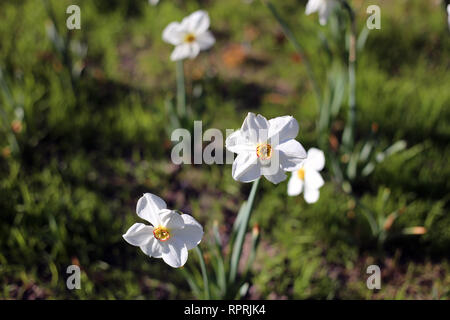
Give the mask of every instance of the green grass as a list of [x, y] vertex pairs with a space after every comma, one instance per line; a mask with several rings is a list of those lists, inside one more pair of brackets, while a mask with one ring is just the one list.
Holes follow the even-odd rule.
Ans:
[[[52, 22], [43, 1], [3, 1], [0, 7], [0, 65], [5, 83], [0, 92], [0, 107], [8, 117], [0, 128], [0, 298], [151, 299], [192, 297], [181, 273], [157, 259], [150, 259], [120, 237], [136, 219], [135, 204], [143, 192], [152, 192], [166, 199], [169, 205], [195, 216], [206, 227], [205, 243], [211, 239], [213, 221], [218, 220], [225, 237], [242, 201], [246, 198], [251, 187], [232, 180], [230, 166], [174, 166], [170, 161], [171, 147], [165, 102], [175, 98], [175, 64], [168, 60], [172, 47], [161, 40], [161, 32], [167, 24], [201, 7], [209, 12], [217, 42], [213, 48], [186, 64], [187, 102], [193, 104], [206, 128], [238, 128], [247, 112], [252, 111], [271, 117], [292, 114], [300, 123], [299, 139], [306, 148], [315, 146], [317, 113], [314, 97], [304, 66], [268, 11], [258, 0], [246, 5], [240, 0], [218, 1], [162, 1], [154, 8], [145, 1], [49, 1], [60, 35], [67, 40], [69, 34], [65, 27], [66, 6], [76, 3], [81, 7], [82, 29], [70, 32], [71, 41], [88, 47], [87, 55], [70, 52], [72, 66], [85, 66], [80, 76], [72, 76], [63, 52], [57, 50], [46, 33]], [[382, 29], [371, 31], [365, 50], [358, 56], [357, 85], [358, 118], [357, 137], [365, 137], [376, 122], [378, 139], [385, 145], [402, 138], [415, 150], [393, 156], [358, 186], [363, 203], [374, 209], [381, 218], [400, 208], [403, 212], [391, 227], [395, 233], [412, 226], [426, 226], [427, 232], [422, 236], [392, 236], [380, 247], [370, 236], [368, 226], [350, 198], [343, 196], [330, 181], [330, 173], [325, 169], [324, 176], [327, 181], [318, 203], [308, 206], [301, 197], [289, 198], [286, 194], [287, 182], [275, 186], [263, 180], [250, 225], [260, 224], [262, 239], [257, 258], [250, 297], [265, 298], [448, 299], [450, 283], [448, 256], [450, 245], [450, 219], [448, 215], [450, 114], [449, 67], [450, 42], [444, 7], [427, 1], [381, 1]], [[319, 28], [317, 15], [304, 16], [304, 1], [288, 0], [276, 6], [289, 23], [311, 59], [321, 85], [325, 84], [326, 68], [329, 60], [317, 36], [318, 30], [328, 34], [327, 28]], [[82, 290], [68, 291], [65, 286], [66, 266], [78, 262], [82, 270]], [[383, 270], [382, 289], [374, 293], [366, 288], [366, 267], [378, 263]], [[364, 25], [365, 8], [371, 1], [353, 1], [359, 12], [359, 29]], [[19, 150], [12, 148], [10, 122], [19, 120], [23, 128], [14, 134]], [[198, 263], [191, 251], [188, 265]], [[244, 51], [242, 60], [230, 61]], [[346, 118], [344, 105], [340, 119]]]

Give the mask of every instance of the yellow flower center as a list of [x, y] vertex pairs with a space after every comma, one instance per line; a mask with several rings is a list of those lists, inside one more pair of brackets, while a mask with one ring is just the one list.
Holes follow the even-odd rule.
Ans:
[[266, 160], [271, 158], [272, 154], [272, 148], [270, 144], [265, 143], [262, 143], [258, 144], [256, 149], [257, 157], [261, 159], [262, 160]]
[[301, 168], [297, 171], [298, 178], [301, 180], [304, 180], [305, 176], [305, 171], [303, 167]]
[[189, 34], [186, 35], [184, 39], [185, 42], [190, 43], [194, 42], [196, 38], [194, 34], [189, 33]]
[[154, 237], [158, 240], [161, 241], [166, 241], [170, 238], [170, 234], [168, 229], [166, 227], [160, 226], [153, 230]]

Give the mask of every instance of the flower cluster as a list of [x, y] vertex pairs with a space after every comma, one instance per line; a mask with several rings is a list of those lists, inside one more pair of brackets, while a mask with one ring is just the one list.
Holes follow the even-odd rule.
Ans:
[[[299, 132], [298, 121], [291, 116], [282, 116], [267, 120], [264, 116], [248, 113], [240, 129], [228, 136], [226, 140], [226, 149], [237, 154], [232, 167], [232, 176], [235, 180], [246, 183], [258, 180], [262, 175], [275, 185], [287, 179], [286, 172], [293, 172], [288, 184], [288, 196], [298, 195], [303, 192], [306, 203], [315, 203], [319, 197], [319, 188], [325, 183], [318, 171], [324, 169], [325, 159], [323, 152], [315, 148], [311, 148], [307, 153], [302, 145], [295, 139]], [[188, 251], [199, 245], [203, 236], [203, 228], [192, 216], [168, 209], [164, 200], [153, 194], [147, 193], [138, 200], [136, 212], [138, 216], [151, 224], [134, 223], [122, 237], [131, 245], [138, 246], [148, 257], [161, 258], [170, 266], [176, 268], [182, 267], [186, 263], [188, 256]], [[209, 29], [210, 23], [209, 14], [202, 10], [193, 13], [180, 22], [172, 22], [164, 29], [162, 37], [164, 41], [175, 46], [170, 58], [174, 61], [180, 61], [188, 58], [193, 59], [203, 50], [207, 49], [214, 45], [215, 39]], [[309, 0], [305, 13], [319, 12], [320, 23], [324, 24], [334, 4], [334, 0]], [[150, 4], [156, 5], [159, 1], [149, 0]]]

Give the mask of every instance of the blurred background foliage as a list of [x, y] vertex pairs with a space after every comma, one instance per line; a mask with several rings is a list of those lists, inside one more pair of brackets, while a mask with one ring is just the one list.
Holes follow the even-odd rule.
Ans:
[[[218, 221], [219, 229], [225, 241], [241, 203], [246, 198], [251, 186], [232, 180], [230, 165], [173, 165], [170, 161], [171, 142], [168, 133], [167, 101], [175, 98], [175, 64], [168, 59], [172, 48], [160, 39], [165, 25], [201, 8], [209, 12], [216, 45], [185, 65], [188, 101], [198, 111], [205, 128], [238, 128], [248, 111], [258, 112], [269, 118], [291, 113], [300, 123], [299, 139], [306, 148], [315, 147], [317, 110], [303, 63], [269, 12], [259, 1], [226, 0], [160, 1], [159, 6], [150, 6], [147, 1], [3, 0], [0, 7], [0, 297], [8, 299], [64, 298], [69, 299], [134, 299], [193, 298], [179, 270], [169, 268], [160, 259], [150, 259], [120, 237], [136, 219], [135, 204], [143, 192], [157, 193], [173, 207], [195, 216], [205, 227], [205, 242], [212, 240], [213, 221]], [[346, 198], [331, 182], [322, 187], [320, 201], [308, 206], [301, 196], [292, 198], [286, 195], [287, 181], [275, 186], [263, 180], [250, 224], [260, 226], [261, 241], [247, 298], [279, 299], [328, 298], [379, 299], [448, 299], [450, 294], [450, 218], [448, 214], [450, 182], [449, 151], [450, 125], [450, 38], [443, 1], [377, 1], [382, 13], [381, 30], [370, 31], [365, 50], [358, 56], [357, 78], [358, 124], [356, 135], [372, 130], [385, 145], [403, 138], [410, 149], [385, 160], [356, 190], [365, 206], [373, 209], [385, 230], [393, 231], [380, 247], [371, 236], [369, 227], [351, 198]], [[305, 0], [286, 0], [275, 4], [289, 24], [314, 64], [320, 82], [326, 81], [327, 54], [318, 34], [328, 32], [318, 26], [317, 15], [304, 16]], [[66, 290], [66, 267], [72, 263], [82, 266], [82, 290]], [[383, 289], [372, 291], [366, 288], [366, 268], [371, 264], [381, 265]], [[81, 7], [81, 30], [66, 30], [66, 7], [73, 3]], [[354, 0], [359, 30], [365, 25], [366, 9], [371, 1]], [[427, 230], [411, 230], [407, 235], [399, 231], [412, 226], [422, 226]], [[331, 129], [339, 131], [342, 124], [337, 120]], [[196, 264], [196, 257], [191, 252], [188, 264]]]

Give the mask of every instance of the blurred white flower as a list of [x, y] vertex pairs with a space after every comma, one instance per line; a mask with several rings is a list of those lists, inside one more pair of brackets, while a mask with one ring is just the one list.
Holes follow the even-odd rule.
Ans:
[[263, 175], [272, 183], [276, 184], [286, 179], [285, 171], [293, 171], [298, 170], [301, 166], [303, 161], [306, 157], [306, 151], [300, 143], [294, 140], [298, 133], [299, 129], [297, 121], [291, 116], [287, 116], [279, 117], [269, 120], [261, 115], [256, 115], [249, 112], [240, 130], [233, 132], [226, 140], [226, 148], [230, 151], [237, 154], [232, 167], [232, 175], [234, 179], [243, 182], [251, 182]]
[[148, 0], [149, 4], [154, 6], [158, 4], [159, 2], [159, 0]]
[[138, 201], [136, 211], [138, 216], [152, 224], [151, 226], [141, 223], [134, 223], [123, 236], [126, 241], [132, 245], [137, 246], [147, 255], [156, 258], [161, 258], [170, 266], [176, 268], [182, 267], [186, 263], [188, 256], [188, 250], [195, 248], [200, 242], [203, 236], [203, 228], [192, 216], [185, 214], [180, 214], [175, 211], [166, 208], [166, 204], [160, 197], [146, 192]]
[[448, 21], [448, 25], [450, 30], [450, 4], [448, 4], [447, 7]]
[[324, 181], [319, 172], [324, 168], [325, 162], [324, 152], [315, 148], [308, 149], [307, 157], [302, 166], [299, 170], [293, 173], [288, 183], [288, 189], [287, 191], [289, 196], [298, 196], [303, 190], [305, 202], [309, 203], [315, 203], [319, 198], [319, 189], [324, 185]]
[[210, 19], [208, 13], [202, 10], [199, 10], [184, 18], [181, 23], [175, 22], [170, 23], [164, 30], [162, 37], [164, 41], [173, 45], [176, 46], [171, 55], [171, 60], [175, 61], [189, 58], [193, 59], [199, 54], [200, 50], [205, 50], [211, 47], [215, 43], [215, 39], [211, 32], [208, 29], [210, 25]]
[[329, 16], [334, 8], [337, 4], [336, 0], [309, 0], [306, 6], [306, 10], [305, 11], [306, 15], [310, 15], [312, 13], [318, 12], [319, 16], [319, 21], [321, 25], [325, 25], [327, 22]]

